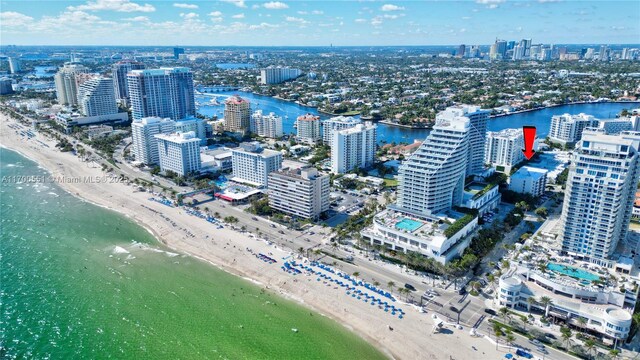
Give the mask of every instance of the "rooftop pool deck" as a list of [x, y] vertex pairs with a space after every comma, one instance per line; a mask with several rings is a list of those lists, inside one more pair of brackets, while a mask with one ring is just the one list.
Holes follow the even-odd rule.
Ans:
[[409, 231], [410, 232], [414, 232], [425, 224], [424, 222], [413, 220], [408, 218], [404, 218], [395, 224], [396, 228], [403, 230]]
[[558, 273], [564, 275], [574, 278], [591, 282], [592, 281], [601, 280], [601, 277], [593, 273], [579, 268], [553, 263], [547, 263], [547, 269]]

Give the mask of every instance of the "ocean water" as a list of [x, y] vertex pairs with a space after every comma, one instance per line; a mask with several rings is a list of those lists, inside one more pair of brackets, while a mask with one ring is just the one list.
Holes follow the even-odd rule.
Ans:
[[125, 217], [75, 198], [54, 184], [31, 182], [19, 177], [45, 175], [45, 171], [32, 162], [14, 152], [0, 148], [0, 176], [2, 180], [0, 191], [0, 359], [327, 359], [377, 359], [385, 357], [363, 340], [331, 320], [200, 261], [165, 249], [146, 231]]

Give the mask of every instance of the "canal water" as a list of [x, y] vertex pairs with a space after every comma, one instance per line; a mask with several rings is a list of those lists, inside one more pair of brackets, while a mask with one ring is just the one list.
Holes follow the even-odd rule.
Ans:
[[[548, 134], [551, 116], [567, 113], [572, 114], [586, 113], [600, 119], [614, 118], [622, 109], [631, 109], [640, 107], [640, 103], [594, 103], [567, 105], [514, 114], [490, 119], [487, 130], [497, 131], [507, 128], [519, 128], [526, 125], [537, 127], [537, 137], [542, 138]], [[222, 119], [224, 111], [224, 100], [231, 95], [237, 94], [251, 102], [251, 111], [260, 110], [267, 114], [271, 112], [283, 117], [283, 128], [285, 133], [295, 133], [294, 123], [297, 117], [306, 113], [318, 115], [323, 119], [327, 119], [332, 116], [319, 113], [316, 108], [299, 105], [295, 103], [266, 96], [258, 95], [248, 92], [233, 91], [215, 93], [211, 95], [199, 95], [195, 98], [201, 105], [198, 112], [209, 117], [215, 115]], [[422, 140], [429, 134], [429, 129], [409, 129], [378, 123], [377, 139], [379, 143], [403, 142], [412, 143], [415, 139]], [[210, 104], [215, 95], [217, 104]]]

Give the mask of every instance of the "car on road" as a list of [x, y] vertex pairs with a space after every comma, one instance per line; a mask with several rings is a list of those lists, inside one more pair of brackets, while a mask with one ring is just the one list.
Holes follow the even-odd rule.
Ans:
[[271, 224], [270, 225], [272, 228], [276, 228], [276, 225], [275, 224]]
[[531, 342], [531, 343], [537, 346], [539, 346], [543, 344], [537, 339], [533, 339], [529, 341]]
[[251, 219], [255, 221], [259, 220], [258, 219], [257, 217], [253, 216]]
[[493, 316], [496, 316], [497, 314], [495, 310], [487, 308], [485, 308], [484, 311], [486, 313]]
[[404, 287], [407, 289], [411, 291], [416, 291], [416, 288], [412, 285], [408, 283], [406, 283], [405, 282]]

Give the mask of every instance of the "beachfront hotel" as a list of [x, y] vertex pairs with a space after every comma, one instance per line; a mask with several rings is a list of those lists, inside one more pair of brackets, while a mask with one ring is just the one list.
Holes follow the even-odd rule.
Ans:
[[145, 69], [145, 65], [139, 62], [127, 59], [118, 62], [112, 66], [112, 75], [116, 100], [127, 106], [129, 105], [129, 94], [127, 80], [127, 74], [133, 70], [140, 70]]
[[547, 176], [548, 170], [534, 167], [523, 166], [510, 177], [509, 182], [509, 190], [520, 193], [530, 194], [535, 197], [538, 197], [544, 194], [547, 182]]
[[373, 165], [375, 160], [376, 140], [376, 132], [377, 126], [370, 122], [362, 124], [358, 124], [353, 127], [342, 130], [333, 131], [333, 137], [331, 149], [331, 169], [334, 174], [342, 174], [358, 168], [367, 168]]
[[469, 147], [470, 120], [465, 117], [455, 117], [450, 120], [438, 119], [431, 132], [419, 148], [407, 159], [400, 165], [398, 173], [398, 207], [420, 214], [429, 215], [438, 214], [462, 203]]
[[224, 131], [237, 132], [243, 134], [250, 130], [250, 104], [248, 100], [244, 99], [237, 95], [229, 97], [225, 102], [224, 117]]
[[299, 116], [296, 121], [297, 140], [309, 144], [316, 144], [321, 138], [321, 121], [319, 116], [314, 115], [307, 113], [307, 114]]
[[185, 67], [167, 67], [167, 68], [135, 70], [130, 71], [127, 75], [127, 84], [131, 104], [132, 116], [134, 120], [141, 119], [145, 117], [160, 117], [175, 120], [183, 119], [196, 114], [193, 80], [193, 75], [190, 69]]
[[262, 148], [259, 142], [246, 142], [240, 144], [240, 147], [232, 150], [232, 165], [233, 177], [231, 180], [244, 183], [258, 187], [268, 187], [268, 175], [272, 172], [281, 169], [282, 165], [282, 152]]
[[447, 108], [436, 115], [436, 123], [438, 120], [449, 121], [453, 121], [457, 119], [469, 119], [469, 146], [470, 150], [467, 153], [468, 158], [466, 172], [467, 176], [480, 174], [484, 171], [485, 148], [487, 129], [487, 122], [489, 118], [489, 111], [483, 110], [478, 106], [470, 105], [458, 105]]
[[132, 137], [132, 151], [135, 157], [136, 161], [142, 164], [149, 165], [158, 164], [159, 160], [157, 141], [155, 135], [171, 133], [175, 132], [175, 121], [168, 118], [150, 117], [139, 119], [134, 119], [131, 125]]
[[118, 110], [113, 87], [113, 79], [99, 76], [96, 76], [83, 82], [78, 88], [78, 104], [83, 114], [88, 117], [116, 114]]
[[355, 126], [363, 122], [359, 119], [350, 117], [342, 116], [336, 116], [338, 117], [333, 117], [322, 122], [323, 132], [323, 143], [328, 146], [333, 147], [333, 142], [334, 138], [333, 134], [334, 132], [354, 127]]
[[[486, 212], [499, 204], [500, 197], [496, 187], [492, 187], [487, 191], [469, 189], [469, 194], [465, 193], [465, 178], [469, 147], [470, 119], [463, 116], [455, 116], [450, 119], [438, 118], [431, 132], [422, 144], [399, 168], [398, 199], [396, 204], [389, 205], [386, 209], [374, 216], [373, 224], [361, 232], [362, 238], [374, 245], [379, 245], [397, 251], [415, 251], [444, 264], [460, 256], [471, 241], [469, 235], [477, 226], [478, 218], [475, 214], [466, 214], [452, 210], [454, 206], [471, 206], [481, 212]], [[479, 189], [485, 189], [484, 184]]]
[[259, 136], [269, 138], [278, 138], [282, 137], [283, 133], [283, 126], [282, 117], [276, 115], [272, 112], [267, 115], [263, 115], [262, 110], [258, 110], [251, 116], [250, 125], [250, 132]]
[[72, 106], [78, 104], [78, 83], [76, 77], [79, 74], [87, 74], [89, 69], [82, 65], [74, 63], [65, 63], [59, 70], [54, 77], [54, 81], [55, 83], [57, 100], [59, 104]]
[[496, 168], [496, 171], [509, 174], [513, 166], [524, 160], [522, 149], [524, 149], [524, 141], [522, 129], [506, 129], [496, 132], [487, 132], [484, 159], [485, 163], [490, 164]]
[[[570, 263], [549, 262], [542, 266], [536, 266], [532, 261], [511, 267], [499, 280], [499, 285], [494, 303], [500, 307], [506, 307], [522, 311], [543, 314], [557, 322], [561, 322], [578, 329], [584, 333], [589, 333], [600, 338], [606, 343], [613, 344], [627, 338], [631, 327], [633, 310], [638, 299], [638, 286], [631, 283], [640, 279], [626, 275], [611, 274], [604, 268], [594, 266], [588, 270], [587, 266], [570, 265]], [[543, 296], [551, 300], [548, 306], [540, 301]]]
[[298, 169], [284, 169], [272, 172], [269, 175], [268, 189], [269, 199], [269, 206], [281, 212], [305, 219], [317, 219], [321, 213], [329, 210], [330, 200], [330, 186], [329, 175], [325, 174], [320, 174], [317, 169], [310, 167], [305, 167]]
[[582, 135], [582, 140], [576, 145], [570, 165], [561, 220], [561, 229], [558, 237], [562, 242], [562, 252], [604, 266], [612, 266], [613, 256], [619, 243], [626, 240], [631, 217], [636, 188], [640, 175], [640, 132], [623, 132], [618, 135], [606, 135], [602, 129], [585, 129]]
[[552, 116], [548, 138], [553, 142], [563, 144], [572, 144], [580, 140], [584, 129], [588, 127], [597, 127], [599, 123], [598, 119], [594, 118], [593, 116], [582, 113], [575, 115], [571, 115], [567, 113], [562, 115], [556, 115]]
[[185, 176], [189, 174], [198, 173], [201, 167], [200, 150], [199, 144], [201, 140], [196, 137], [195, 132], [192, 131], [184, 133], [179, 132], [170, 134], [160, 134], [155, 136], [158, 148], [160, 170], [165, 172], [171, 171], [181, 176]]

